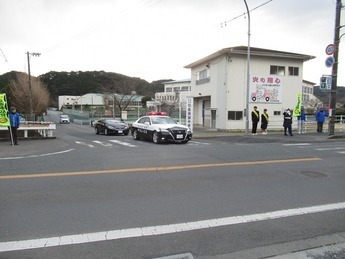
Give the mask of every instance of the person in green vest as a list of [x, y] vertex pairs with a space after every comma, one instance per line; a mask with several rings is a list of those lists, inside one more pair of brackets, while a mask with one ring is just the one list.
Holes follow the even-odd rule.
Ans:
[[257, 135], [257, 126], [260, 119], [260, 114], [258, 110], [257, 112], [257, 106], [254, 106], [254, 108], [252, 112], [251, 111], [252, 127], [252, 135]]
[[267, 109], [264, 109], [262, 114], [261, 115], [261, 126], [262, 134], [267, 134], [267, 129], [269, 120], [269, 116], [267, 112]]

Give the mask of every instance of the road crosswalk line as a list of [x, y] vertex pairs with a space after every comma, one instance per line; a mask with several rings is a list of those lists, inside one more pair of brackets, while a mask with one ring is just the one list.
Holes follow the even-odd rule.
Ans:
[[101, 145], [107, 147], [114, 146], [110, 143], [106, 143], [101, 141], [91, 141], [93, 142]]
[[111, 142], [121, 145], [129, 147], [138, 147], [136, 145], [130, 144], [130, 143], [117, 140], [108, 140]]

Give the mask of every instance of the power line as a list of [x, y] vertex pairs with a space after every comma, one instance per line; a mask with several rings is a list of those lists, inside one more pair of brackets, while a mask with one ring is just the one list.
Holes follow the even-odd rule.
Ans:
[[5, 62], [9, 62], [8, 61], [2, 49], [0, 48], [2, 55], [5, 60]]
[[[224, 27], [227, 26], [227, 23], [231, 23], [230, 22], [239, 18], [246, 15], [247, 14], [246, 12], [233, 18], [229, 20], [224, 22], [224, 25], [223, 24], [222, 22], [221, 24], [222, 29], [223, 27], [224, 26]], [[270, 0], [266, 2], [248, 11], [251, 12], [269, 3], [273, 1], [274, 0]]]

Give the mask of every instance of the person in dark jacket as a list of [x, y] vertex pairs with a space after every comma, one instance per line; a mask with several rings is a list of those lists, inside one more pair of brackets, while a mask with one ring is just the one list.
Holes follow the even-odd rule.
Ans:
[[267, 134], [267, 128], [269, 120], [269, 115], [267, 113], [267, 109], [264, 109], [262, 114], [261, 115], [261, 126], [262, 134]]
[[257, 135], [257, 126], [260, 119], [260, 114], [258, 110], [257, 112], [257, 106], [254, 106], [254, 108], [252, 112], [251, 111], [252, 127], [252, 135]]
[[9, 114], [10, 124], [12, 135], [13, 141], [13, 143], [11, 139], [11, 144], [18, 145], [17, 138], [17, 129], [19, 128], [20, 122], [20, 117], [18, 113], [16, 112], [16, 108], [11, 106]]
[[315, 116], [317, 123], [317, 131], [318, 133], [322, 133], [323, 131], [323, 125], [325, 121], [326, 115], [326, 114], [323, 108], [321, 107], [317, 112]]
[[287, 136], [287, 129], [289, 134], [291, 136], [293, 136], [292, 131], [292, 113], [290, 109], [289, 108], [283, 113], [284, 119], [283, 125], [284, 129], [284, 135]]

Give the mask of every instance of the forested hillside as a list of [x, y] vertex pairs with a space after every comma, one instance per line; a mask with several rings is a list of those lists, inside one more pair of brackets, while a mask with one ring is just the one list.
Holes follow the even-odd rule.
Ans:
[[[88, 71], [84, 72], [80, 71], [76, 72], [56, 72], [53, 71], [39, 76], [39, 78], [47, 87], [50, 94], [51, 94], [52, 106], [56, 106], [58, 97], [60, 95], [83, 95], [89, 93], [109, 93], [130, 94], [135, 91], [137, 95], [147, 96], [153, 98], [155, 93], [164, 91], [163, 82], [170, 81], [169, 79], [165, 80], [154, 81], [150, 83], [139, 78], [125, 76], [125, 75], [115, 73], [100, 71]], [[9, 83], [17, 78], [16, 72], [12, 71], [12, 72], [7, 73], [0, 76], [0, 92], [8, 92], [9, 87]]]
[[[320, 90], [319, 86], [314, 86], [314, 94], [318, 99], [324, 103], [328, 103], [329, 102], [329, 98], [330, 92], [328, 91], [324, 91]], [[337, 87], [337, 103], [345, 104], [345, 87]]]

